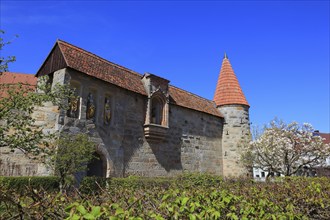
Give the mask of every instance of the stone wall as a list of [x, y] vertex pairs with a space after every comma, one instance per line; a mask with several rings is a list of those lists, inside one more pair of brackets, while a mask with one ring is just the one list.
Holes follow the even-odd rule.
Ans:
[[226, 106], [217, 107], [223, 115], [225, 119], [223, 136], [222, 141], [222, 158], [223, 158], [221, 163], [223, 168], [223, 176], [244, 176], [248, 175], [248, 171], [243, 167], [239, 161], [240, 159], [240, 151], [239, 147], [244, 143], [250, 140], [251, 136], [250, 135], [249, 106], [239, 105], [226, 105]]
[[[68, 132], [86, 132], [93, 137], [100, 149], [100, 154], [108, 153], [102, 158], [107, 158], [107, 175], [121, 176], [132, 175], [155, 176], [174, 175], [183, 171], [196, 172], [207, 172], [220, 175], [221, 171], [220, 161], [221, 157], [222, 119], [208, 114], [173, 105], [169, 106], [169, 125], [165, 140], [146, 140], [143, 128], [145, 120], [148, 97], [146, 97], [89, 77], [70, 70], [68, 73], [71, 77], [71, 82], [77, 86], [81, 97], [81, 112], [75, 122], [66, 125], [64, 130]], [[92, 120], [86, 120], [86, 114], [87, 96], [90, 91], [94, 92], [96, 103], [96, 117]], [[104, 97], [111, 97], [111, 120], [109, 124], [104, 124]], [[88, 131], [84, 130], [86, 123], [90, 125], [94, 124], [95, 128]]]
[[[88, 134], [94, 142], [98, 153], [106, 166], [106, 176], [125, 176], [130, 175], [153, 176], [171, 176], [185, 171], [190, 172], [204, 172], [221, 175], [223, 170], [221, 157], [223, 154], [221, 150], [222, 144], [223, 119], [215, 116], [178, 106], [170, 104], [168, 111], [168, 126], [162, 128], [166, 131], [164, 139], [156, 140], [145, 138], [144, 128], [147, 114], [148, 97], [124, 89], [69, 69], [63, 69], [53, 73], [53, 84], [69, 82], [74, 87], [79, 98], [78, 114], [71, 115], [68, 111], [60, 110], [48, 103], [43, 107], [38, 108], [34, 114], [38, 125], [43, 126], [45, 131], [50, 132], [60, 131], [73, 134], [82, 132]], [[1, 175], [45, 175], [52, 172], [45, 169], [39, 164], [27, 160], [18, 152], [12, 153], [4, 150], [1, 154]], [[95, 106], [95, 117], [87, 119], [86, 115], [89, 93], [92, 93]], [[105, 102], [106, 98], [110, 100], [111, 118], [107, 123], [104, 118], [105, 114]], [[15, 171], [11, 168], [16, 166]]]
[[192, 172], [206, 172], [220, 175], [221, 168], [220, 164], [221, 150], [221, 146], [222, 124], [219, 118], [177, 106], [170, 105], [169, 129], [165, 139], [158, 141], [146, 141], [144, 137], [140, 137], [140, 144], [135, 148], [130, 148], [128, 143], [127, 152], [125, 152], [125, 175], [131, 175], [129, 174], [148, 176], [159, 176], [174, 175], [183, 171]]
[[[29, 159], [22, 151], [17, 149], [13, 150], [9, 148], [5, 147], [0, 147], [0, 176], [45, 176], [49, 175], [53, 172], [42, 163], [37, 160]], [[37, 128], [42, 128], [44, 132], [51, 133], [55, 133], [55, 125], [57, 120], [58, 110], [57, 106], [54, 106], [50, 103], [44, 103], [44, 106], [40, 107], [36, 107], [34, 112], [32, 116], [34, 117]]]
[[0, 176], [46, 176], [51, 174], [51, 170], [50, 170], [43, 164], [31, 159], [27, 158], [27, 157], [21, 150], [15, 149], [17, 150], [12, 150], [9, 148], [5, 147], [1, 147], [0, 150]]

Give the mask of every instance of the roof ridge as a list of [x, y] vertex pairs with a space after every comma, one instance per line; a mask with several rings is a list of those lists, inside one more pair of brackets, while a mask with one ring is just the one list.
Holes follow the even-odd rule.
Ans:
[[121, 69], [128, 72], [132, 74], [138, 75], [138, 76], [142, 77], [143, 75], [130, 69], [115, 63], [105, 59], [91, 52], [81, 48], [81, 47], [76, 46], [63, 40], [59, 39], [57, 39], [57, 41], [63, 43], [72, 48], [77, 49], [81, 52], [85, 54], [93, 57], [102, 61], [106, 62], [111, 65]]
[[182, 90], [180, 91], [186, 92], [198, 98], [204, 99], [204, 100], [215, 103], [214, 101], [201, 96], [194, 93], [188, 91], [184, 89], [177, 87], [173, 85], [168, 85], [179, 90]]

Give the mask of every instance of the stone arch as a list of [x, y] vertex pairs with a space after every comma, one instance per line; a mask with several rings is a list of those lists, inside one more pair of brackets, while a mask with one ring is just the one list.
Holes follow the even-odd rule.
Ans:
[[114, 169], [113, 160], [112, 160], [108, 151], [103, 143], [100, 143], [96, 148], [96, 153], [98, 153], [103, 161], [104, 165], [105, 173], [105, 177], [110, 177], [114, 173]]
[[106, 164], [105, 160], [103, 156], [96, 152], [94, 152], [93, 155], [94, 157], [88, 164], [87, 176], [91, 176], [106, 177]]

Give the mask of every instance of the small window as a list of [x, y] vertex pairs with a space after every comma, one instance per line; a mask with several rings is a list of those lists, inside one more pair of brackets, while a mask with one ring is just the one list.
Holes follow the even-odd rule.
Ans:
[[261, 177], [265, 177], [265, 172], [261, 172]]

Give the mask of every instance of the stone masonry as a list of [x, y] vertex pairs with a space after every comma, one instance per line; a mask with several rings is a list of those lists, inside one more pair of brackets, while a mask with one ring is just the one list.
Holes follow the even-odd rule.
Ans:
[[223, 175], [228, 176], [235, 176], [242, 175], [242, 173], [246, 172], [244, 167], [240, 165], [239, 160], [240, 160], [240, 156], [239, 152], [242, 145], [239, 145], [245, 143], [250, 139], [249, 108], [245, 106], [239, 105], [227, 105], [222, 107], [218, 107], [220, 111], [225, 117], [224, 130], [224, 134], [222, 140], [222, 157], [225, 162], [223, 169]]
[[[215, 99], [211, 101], [170, 85], [168, 80], [149, 73], [142, 75], [106, 60], [63, 41], [57, 41], [54, 47], [38, 72], [36, 76], [49, 75], [52, 84], [69, 84], [75, 91], [78, 99], [69, 101], [71, 108], [67, 111], [61, 110], [49, 103], [42, 107], [38, 108], [34, 115], [37, 124], [43, 128], [45, 132], [63, 132], [71, 134], [86, 133], [95, 144], [97, 154], [102, 161], [102, 165], [93, 165], [87, 175], [100, 174], [105, 177], [134, 175], [145, 176], [172, 176], [185, 172], [199, 172], [227, 176], [236, 176], [247, 175], [246, 171], [239, 161], [240, 154], [239, 143], [250, 138], [249, 113], [249, 106], [240, 87], [227, 57], [223, 61], [215, 94]], [[23, 175], [49, 175], [53, 172], [42, 165], [26, 159], [22, 153], [16, 152], [11, 152], [7, 149], [0, 149], [0, 175], [12, 176]]]

